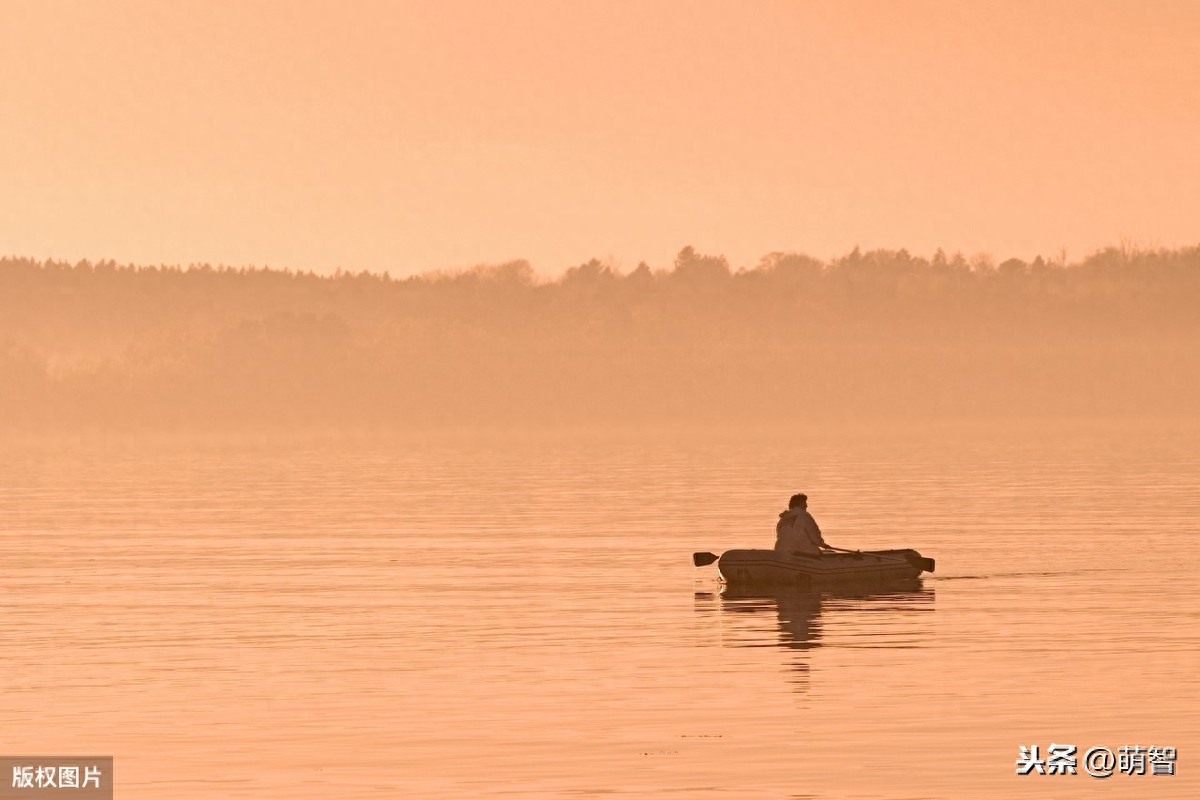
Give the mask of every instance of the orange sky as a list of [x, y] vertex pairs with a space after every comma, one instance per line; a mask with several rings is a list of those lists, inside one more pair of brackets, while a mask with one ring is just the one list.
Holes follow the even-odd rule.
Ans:
[[684, 243], [749, 266], [770, 250], [794, 249], [825, 257], [862, 247], [954, 248], [1025, 257], [1067, 249], [1071, 258], [1122, 238], [1167, 246], [1200, 242], [1200, 5], [1193, 2], [573, 2], [64, 2], [0, 0], [0, 252], [43, 257], [177, 263], [203, 261], [330, 270], [339, 265], [401, 274], [527, 257], [546, 275], [597, 255], [630, 270], [641, 258], [663, 267]]

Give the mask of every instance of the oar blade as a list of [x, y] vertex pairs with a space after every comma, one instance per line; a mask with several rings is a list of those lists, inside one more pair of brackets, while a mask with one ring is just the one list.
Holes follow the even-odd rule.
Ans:
[[702, 567], [714, 563], [720, 557], [710, 552], [695, 552], [693, 555], [693, 562], [696, 567]]

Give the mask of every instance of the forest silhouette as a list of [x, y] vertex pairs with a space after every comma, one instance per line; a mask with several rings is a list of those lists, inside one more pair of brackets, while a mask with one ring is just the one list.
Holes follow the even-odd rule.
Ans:
[[1143, 250], [1128, 245], [1101, 250], [1076, 263], [936, 254], [927, 258], [893, 250], [858, 251], [826, 261], [795, 253], [770, 253], [753, 268], [731, 269], [726, 259], [683, 248], [671, 269], [653, 270], [644, 263], [625, 275], [594, 259], [554, 279], [540, 279], [525, 261], [398, 279], [379, 274], [339, 272], [331, 277], [277, 269], [142, 266], [3, 258], [0, 267], [0, 425], [25, 429], [126, 428], [173, 429], [315, 427], [409, 429], [584, 426], [767, 425], [886, 420], [1191, 416], [1200, 405], [1200, 248]]

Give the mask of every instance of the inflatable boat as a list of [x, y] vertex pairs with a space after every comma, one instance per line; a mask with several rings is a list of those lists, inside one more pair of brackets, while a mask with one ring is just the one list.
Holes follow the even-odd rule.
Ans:
[[833, 585], [863, 584], [915, 579], [925, 572], [934, 572], [935, 562], [912, 549], [823, 552], [819, 555], [797, 555], [785, 557], [772, 550], [739, 549], [726, 551], [719, 557], [711, 553], [694, 553], [692, 562], [698, 567], [717, 562], [722, 580], [731, 586], [793, 586], [799, 588]]

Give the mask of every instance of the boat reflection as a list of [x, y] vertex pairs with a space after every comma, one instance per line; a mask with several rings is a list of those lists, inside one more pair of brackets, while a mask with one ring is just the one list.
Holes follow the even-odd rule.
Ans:
[[696, 611], [711, 612], [718, 607], [722, 618], [732, 623], [721, 625], [721, 647], [741, 647], [780, 648], [795, 652], [789, 659], [797, 691], [806, 691], [809, 680], [811, 653], [803, 652], [825, 647], [901, 649], [921, 646], [930, 632], [929, 620], [912, 615], [933, 612], [934, 591], [917, 579], [861, 588], [845, 588], [805, 591], [780, 587], [751, 589], [725, 587], [720, 593], [696, 592]]

